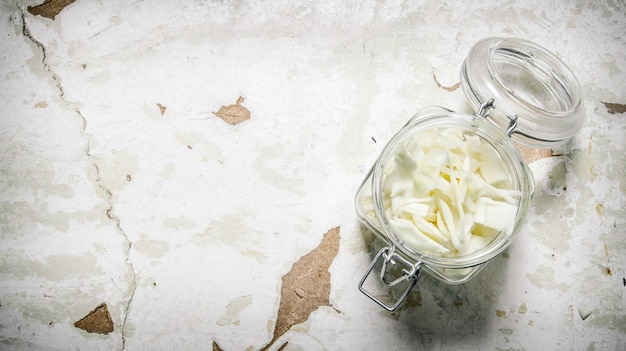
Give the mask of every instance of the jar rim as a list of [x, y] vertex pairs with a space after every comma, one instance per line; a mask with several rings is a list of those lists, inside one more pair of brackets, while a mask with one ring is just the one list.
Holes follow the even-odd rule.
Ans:
[[[440, 268], [465, 268], [478, 265], [486, 262], [497, 256], [509, 246], [517, 235], [525, 219], [534, 187], [529, 170], [518, 150], [502, 130], [479, 116], [462, 114], [448, 111], [443, 111], [439, 113], [412, 119], [410, 123], [399, 131], [387, 144], [373, 167], [372, 175], [372, 198], [377, 218], [383, 230], [384, 235], [405, 254], [417, 261]], [[391, 223], [383, 206], [382, 190], [383, 172], [387, 163], [392, 160], [397, 147], [410, 138], [429, 129], [442, 127], [455, 128], [470, 131], [487, 141], [511, 167], [514, 185], [521, 193], [519, 199], [514, 228], [508, 232], [501, 232], [486, 246], [474, 252], [460, 256], [440, 256], [427, 253], [404, 242], [400, 237]]]
[[556, 146], [564, 143], [579, 130], [584, 122], [584, 115], [582, 105], [582, 90], [576, 77], [566, 64], [548, 50], [532, 42], [516, 38], [486, 38], [473, 45], [464, 61], [461, 73], [463, 91], [475, 109], [491, 98], [495, 100], [495, 109], [490, 113], [489, 119], [505, 129], [510, 116], [517, 115], [518, 124], [512, 138], [518, 142], [533, 147], [547, 148]]

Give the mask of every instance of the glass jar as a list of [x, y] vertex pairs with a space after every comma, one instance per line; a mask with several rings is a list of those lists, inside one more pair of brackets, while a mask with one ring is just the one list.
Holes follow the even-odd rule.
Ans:
[[[574, 75], [564, 63], [546, 49], [528, 41], [511, 38], [486, 38], [473, 45], [462, 67], [461, 80], [463, 91], [477, 112], [473, 114], [458, 113], [442, 107], [434, 106], [423, 109], [392, 137], [360, 186], [355, 199], [358, 219], [386, 245], [377, 254], [359, 283], [359, 288], [362, 292], [388, 311], [395, 311], [417, 283], [423, 271], [449, 284], [465, 283], [480, 272], [490, 260], [502, 253], [513, 241], [523, 226], [534, 189], [534, 178], [514, 142], [541, 148], [550, 148], [563, 144], [578, 131], [584, 121], [581, 88]], [[426, 157], [417, 167], [412, 160], [397, 160], [401, 152], [411, 142], [423, 144], [441, 137], [447, 130], [478, 141], [498, 157], [487, 160], [498, 165], [507, 175], [506, 183], [514, 195], [508, 199], [512, 207], [510, 226], [493, 231], [491, 236], [473, 250], [443, 253], [425, 249], [389, 213], [389, 194], [384, 188], [394, 186], [390, 173], [399, 168], [398, 163], [407, 162], [416, 168], [410, 172], [418, 172], [420, 167], [427, 167], [431, 161]], [[401, 283], [408, 285], [398, 299], [389, 303], [381, 301], [364, 287], [364, 282], [377, 265], [381, 265], [379, 279], [391, 288]], [[425, 225], [441, 225], [441, 232], [446, 232], [441, 216], [430, 213], [430, 224], [417, 220]], [[464, 212], [465, 203], [459, 197], [457, 214]], [[412, 186], [420, 186], [418, 178], [412, 174]], [[470, 222], [461, 220], [459, 226], [466, 227]]]

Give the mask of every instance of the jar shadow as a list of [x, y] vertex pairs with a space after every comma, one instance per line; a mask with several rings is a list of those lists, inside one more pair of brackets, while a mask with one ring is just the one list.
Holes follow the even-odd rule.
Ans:
[[462, 113], [472, 114], [476, 113], [476, 109], [471, 105], [470, 101], [466, 100], [463, 100], [462, 104], [461, 102], [461, 109], [458, 111]]
[[[466, 283], [458, 284], [447, 284], [426, 273], [422, 274], [421, 278], [402, 304], [395, 312], [387, 312], [381, 308], [381, 312], [386, 317], [397, 320], [410, 333], [416, 335], [436, 335], [447, 340], [454, 339], [461, 339], [478, 334], [488, 326], [491, 319], [497, 315], [497, 307], [498, 295], [502, 289], [497, 288], [506, 282], [508, 266], [507, 251], [491, 260], [482, 271]], [[366, 228], [361, 228], [365, 241], [370, 246], [372, 258], [385, 243], [374, 235]], [[370, 286], [377, 285], [379, 290], [386, 291], [387, 296], [379, 295], [382, 299], [393, 300], [402, 293], [403, 289], [387, 289], [377, 276], [370, 279]]]

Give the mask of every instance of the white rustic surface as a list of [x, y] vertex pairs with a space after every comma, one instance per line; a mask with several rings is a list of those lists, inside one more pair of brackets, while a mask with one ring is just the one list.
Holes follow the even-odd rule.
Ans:
[[[258, 350], [270, 341], [278, 308], [281, 278], [299, 258], [317, 246], [326, 230], [341, 225], [341, 246], [331, 268], [331, 307], [320, 307], [308, 320], [283, 336], [289, 350], [624, 350], [626, 346], [626, 202], [626, 114], [609, 114], [602, 101], [626, 104], [626, 6], [623, 1], [590, 2], [529, 0], [521, 2], [363, 1], [101, 1], [76, 0], [53, 20], [29, 14], [25, 9], [39, 1], [4, 1], [0, 5], [0, 344], [2, 350], [210, 350], [214, 340], [225, 350]], [[396, 315], [388, 315], [355, 288], [371, 257], [354, 212], [353, 195], [371, 164], [392, 134], [421, 107], [439, 104], [463, 112], [471, 111], [460, 89], [450, 92], [437, 86], [433, 74], [444, 87], [457, 84], [459, 68], [472, 43], [489, 36], [512, 36], [531, 40], [551, 49], [574, 70], [584, 88], [587, 122], [559, 155], [532, 163], [538, 187], [526, 227], [508, 251], [467, 284], [451, 287], [426, 276], [406, 307]], [[72, 325], [101, 302], [107, 302], [116, 328], [110, 335], [88, 334]], [[211, 114], [241, 95], [253, 118], [234, 127]], [[578, 311], [592, 313], [584, 321]], [[157, 104], [168, 107], [162, 116]]]

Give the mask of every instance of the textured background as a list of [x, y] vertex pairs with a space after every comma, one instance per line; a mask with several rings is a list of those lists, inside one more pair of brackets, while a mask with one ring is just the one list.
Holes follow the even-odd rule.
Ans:
[[[11, 350], [153, 350], [196, 349], [255, 350], [263, 348], [293, 350], [381, 350], [459, 349], [476, 350], [623, 350], [626, 346], [626, 237], [625, 202], [626, 6], [623, 1], [338, 1], [95, 1], [59, 1], [59, 15], [44, 17], [32, 8], [40, 1], [3, 1], [0, 5], [0, 342], [0, 348]], [[581, 131], [553, 155], [531, 163], [538, 186], [526, 226], [512, 246], [469, 283], [452, 287], [426, 276], [400, 311], [389, 315], [357, 291], [357, 283], [372, 258], [369, 238], [356, 221], [352, 196], [387, 140], [420, 108], [437, 104], [468, 113], [472, 111], [458, 86], [460, 66], [473, 43], [488, 36], [511, 36], [531, 40], [553, 51], [567, 63], [582, 83], [587, 120]], [[273, 341], [285, 278], [293, 267], [296, 276], [321, 272], [306, 288], [292, 287], [300, 299], [321, 292], [312, 313]], [[109, 334], [90, 333], [73, 325], [104, 302], [114, 326]], [[251, 119], [233, 126], [214, 115], [221, 107], [236, 104], [239, 96]], [[311, 263], [308, 269], [294, 264], [310, 251]], [[323, 236], [333, 227], [340, 227], [340, 236]]]

